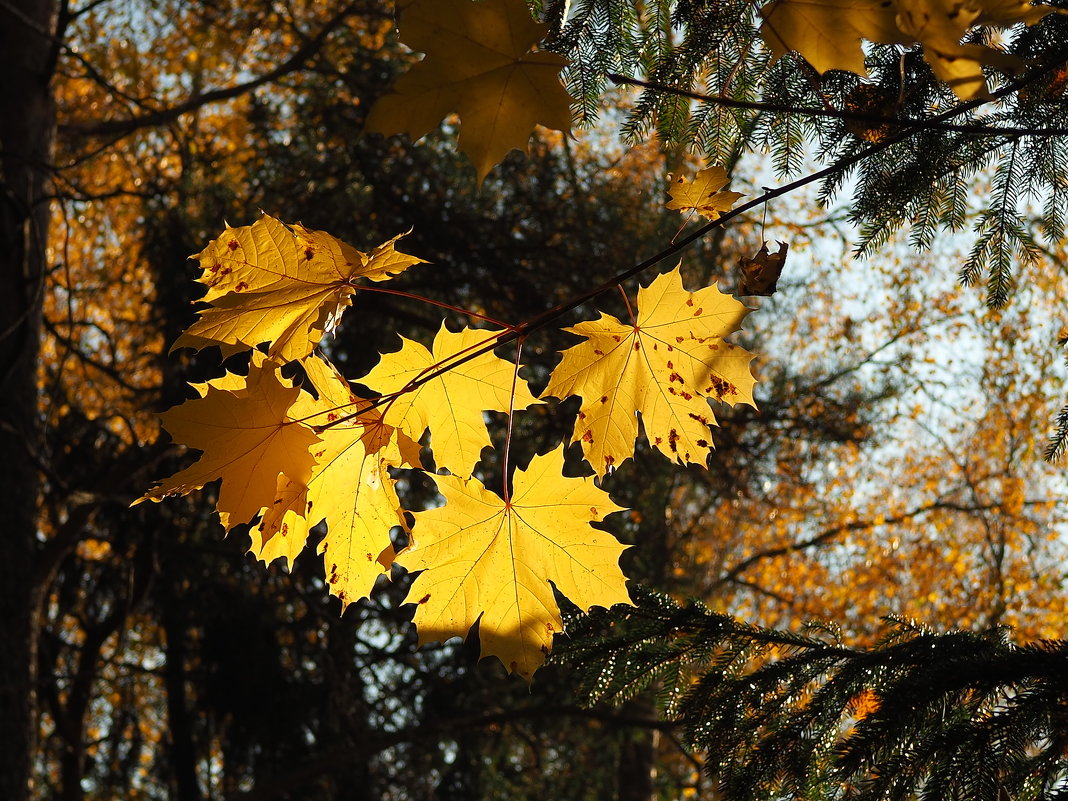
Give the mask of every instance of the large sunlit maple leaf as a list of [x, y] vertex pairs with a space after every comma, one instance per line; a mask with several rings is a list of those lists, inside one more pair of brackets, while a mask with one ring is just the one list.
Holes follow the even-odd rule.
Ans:
[[760, 32], [776, 58], [791, 50], [799, 52], [816, 70], [844, 69], [866, 76], [862, 40], [886, 44], [910, 45], [919, 42], [923, 47], [924, 57], [938, 78], [947, 83], [962, 101], [984, 96], [988, 90], [982, 68], [987, 65], [1006, 72], [1018, 71], [1023, 65], [1019, 59], [991, 47], [977, 44], [961, 44], [965, 35], [975, 25], [1007, 27], [1020, 23], [1030, 25], [1057, 9], [1046, 6], [1034, 6], [1024, 0], [774, 0], [759, 9], [764, 21]]
[[673, 177], [668, 190], [671, 198], [664, 206], [669, 209], [694, 212], [708, 220], [715, 220], [724, 212], [730, 210], [736, 201], [745, 195], [731, 191], [720, 191], [729, 181], [726, 171], [721, 165], [700, 170], [692, 181], [688, 181], [684, 176]]
[[584, 455], [601, 477], [633, 454], [640, 412], [647, 440], [662, 453], [678, 463], [705, 464], [712, 447], [709, 426], [716, 424], [708, 399], [734, 405], [742, 402], [755, 406], [752, 391], [755, 381], [748, 366], [754, 355], [722, 338], [737, 330], [749, 309], [714, 285], [691, 293], [684, 289], [678, 267], [639, 290], [637, 322], [629, 325], [608, 314], [564, 330], [586, 337], [586, 341], [565, 351], [543, 395], [564, 398], [574, 394], [583, 397], [572, 439], [581, 442]]
[[228, 228], [196, 257], [203, 272], [199, 280], [209, 288], [202, 301], [211, 304], [174, 344], [173, 348], [219, 346], [225, 355], [269, 342], [269, 357], [290, 362], [308, 356], [326, 332], [335, 327], [343, 310], [351, 303], [358, 278], [383, 281], [424, 260], [395, 251], [396, 236], [367, 255], [324, 232], [310, 230], [298, 224], [288, 227], [267, 214], [251, 226]]
[[403, 337], [401, 351], [384, 354], [378, 364], [358, 382], [384, 395], [399, 394], [381, 406], [386, 424], [400, 429], [417, 441], [428, 427], [431, 433], [431, 445], [437, 465], [458, 474], [470, 475], [484, 448], [491, 444], [483, 416], [483, 411], [504, 411], [522, 409], [539, 402], [530, 392], [526, 382], [514, 375], [515, 365], [488, 352], [464, 363], [411, 390], [401, 392], [415, 379], [428, 374], [453, 357], [470, 352], [491, 341], [496, 331], [466, 328], [458, 333], [449, 332], [443, 324], [435, 338], [432, 351], [421, 344]]
[[459, 147], [474, 163], [479, 181], [512, 149], [527, 150], [535, 124], [566, 132], [571, 128], [570, 99], [558, 76], [567, 61], [557, 54], [532, 49], [546, 35], [547, 27], [532, 19], [525, 0], [398, 0], [400, 40], [413, 49], [427, 55], [396, 81], [391, 92], [379, 99], [368, 114], [367, 131], [389, 134], [407, 132], [414, 141], [435, 128], [448, 113], [458, 112], [461, 123]]
[[393, 526], [405, 526], [404, 514], [388, 469], [392, 466], [416, 466], [419, 446], [397, 430], [384, 424], [379, 411], [367, 408], [369, 402], [356, 397], [340, 374], [325, 360], [314, 357], [302, 363], [309, 380], [319, 395], [317, 399], [304, 392], [291, 409], [291, 414], [319, 430], [321, 441], [312, 451], [316, 461], [305, 484], [279, 477], [275, 500], [263, 510], [260, 524], [251, 530], [253, 554], [268, 563], [282, 556], [290, 565], [303, 548], [311, 528], [325, 519], [328, 531], [317, 547], [324, 560], [328, 585], [345, 607], [369, 594], [378, 576], [388, 569], [394, 556], [388, 533]]
[[775, 0], [759, 9], [764, 21], [760, 32], [773, 55], [779, 57], [790, 51], [797, 51], [819, 72], [835, 69], [848, 70], [866, 76], [862, 39], [883, 43], [909, 44], [910, 40], [899, 30], [894, 20], [895, 12], [891, 4], [882, 0]]
[[456, 476], [433, 476], [446, 505], [415, 515], [414, 546], [398, 555], [397, 562], [410, 571], [419, 571], [406, 600], [417, 604], [415, 617], [420, 643], [466, 636], [477, 620], [482, 656], [497, 655], [509, 670], [528, 678], [543, 663], [555, 633], [563, 630], [560, 614], [553, 593], [553, 586], [581, 609], [630, 602], [618, 561], [624, 547], [609, 534], [589, 525], [620, 509], [588, 478], [563, 477], [563, 448], [532, 459], [526, 471], [516, 469], [509, 503], [483, 486], [477, 479], [465, 480]]
[[310, 479], [314, 460], [312, 450], [320, 446], [320, 437], [292, 411], [300, 391], [279, 375], [278, 365], [261, 357], [254, 357], [247, 377], [230, 375], [195, 387], [202, 397], [185, 402], [162, 414], [162, 424], [176, 442], [204, 452], [194, 464], [158, 484], [140, 499], [158, 501], [167, 496], [187, 494], [218, 478], [222, 479], [217, 505], [225, 529], [250, 520], [274, 499], [279, 474], [300, 486]]

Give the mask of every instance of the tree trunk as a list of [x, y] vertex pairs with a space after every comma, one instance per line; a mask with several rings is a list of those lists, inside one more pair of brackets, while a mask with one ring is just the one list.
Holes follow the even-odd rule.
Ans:
[[55, 51], [49, 32], [55, 30], [55, 0], [8, 0], [0, 5], [0, 241], [0, 644], [0, 743], [0, 798], [24, 801], [31, 796], [32, 762], [36, 739], [36, 686], [35, 555], [37, 548], [37, 512], [39, 448], [36, 381], [49, 210], [45, 196], [48, 170], [51, 162], [54, 120], [50, 81]]

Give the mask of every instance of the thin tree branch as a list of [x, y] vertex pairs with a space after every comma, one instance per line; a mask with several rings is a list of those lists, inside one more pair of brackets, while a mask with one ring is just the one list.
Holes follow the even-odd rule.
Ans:
[[768, 102], [745, 101], [724, 97], [707, 95], [654, 82], [631, 78], [609, 72], [608, 77], [616, 84], [632, 85], [731, 108], [746, 109], [776, 113], [786, 113], [853, 120], [873, 124], [886, 124], [919, 130], [942, 130], [984, 136], [1068, 136], [1068, 128], [1030, 128], [977, 125], [963, 125], [937, 121], [939, 117], [923, 120], [895, 117], [855, 111], [795, 106]]

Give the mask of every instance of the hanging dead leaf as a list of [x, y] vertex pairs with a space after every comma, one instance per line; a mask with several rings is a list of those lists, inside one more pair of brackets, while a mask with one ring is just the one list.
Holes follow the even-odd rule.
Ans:
[[848, 92], [844, 102], [844, 111], [873, 116], [871, 120], [854, 117], [844, 117], [845, 127], [857, 137], [868, 142], [877, 143], [898, 132], [900, 127], [888, 121], [883, 121], [877, 118], [894, 117], [900, 110], [903, 99], [899, 93], [878, 84], [860, 83]]
[[769, 253], [766, 240], [755, 255], [750, 258], [741, 258], [737, 261], [742, 273], [739, 294], [747, 296], [771, 296], [776, 290], [778, 280], [784, 267], [788, 249], [788, 242], [779, 243], [779, 250], [775, 253]]

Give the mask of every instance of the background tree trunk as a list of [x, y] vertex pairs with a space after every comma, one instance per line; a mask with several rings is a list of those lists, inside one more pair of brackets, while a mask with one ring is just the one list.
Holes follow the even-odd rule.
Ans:
[[0, 743], [0, 798], [22, 801], [29, 797], [36, 729], [35, 711], [35, 562], [40, 452], [38, 439], [36, 378], [49, 210], [45, 192], [53, 138], [54, 120], [50, 81], [56, 48], [47, 32], [54, 30], [55, 4], [52, 0], [11, 0], [0, 5], [0, 76], [4, 76], [0, 96], [0, 643]]

